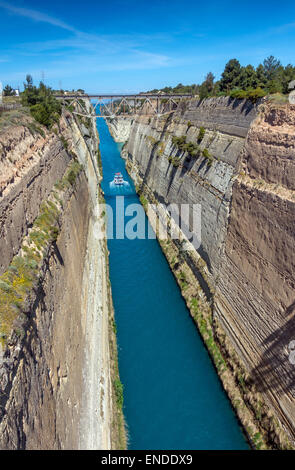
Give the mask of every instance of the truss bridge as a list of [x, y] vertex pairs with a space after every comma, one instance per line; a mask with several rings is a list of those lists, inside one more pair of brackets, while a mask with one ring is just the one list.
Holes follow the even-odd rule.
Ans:
[[[177, 107], [181, 100], [192, 98], [194, 95], [186, 94], [154, 94], [150, 93], [130, 94], [76, 94], [66, 94], [54, 95], [57, 99], [62, 101], [65, 106], [69, 106], [74, 114], [77, 114], [85, 117], [96, 118], [133, 117], [137, 115], [150, 115], [150, 116], [167, 114]], [[91, 110], [86, 102], [91, 101], [92, 105]]]

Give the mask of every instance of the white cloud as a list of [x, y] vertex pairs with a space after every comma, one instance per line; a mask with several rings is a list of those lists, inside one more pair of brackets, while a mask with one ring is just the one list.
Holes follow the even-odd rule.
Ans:
[[164, 45], [174, 40], [173, 35], [159, 32], [150, 35], [143, 33], [109, 34], [90, 34], [79, 30], [59, 19], [35, 10], [13, 6], [4, 1], [0, 0], [0, 9], [3, 8], [12, 14], [36, 21], [46, 23], [61, 28], [67, 32], [64, 38], [50, 39], [43, 41], [16, 43], [2, 53], [9, 58], [11, 64], [9, 68], [3, 64], [1, 72], [1, 79], [7, 81], [22, 82], [25, 76], [29, 72], [36, 82], [41, 78], [41, 70], [45, 75], [47, 83], [55, 83], [62, 79], [70, 83], [93, 81], [110, 76], [112, 80], [118, 80], [131, 70], [131, 77], [134, 71], [155, 70], [181, 65], [184, 58], [174, 58], [158, 49], [164, 49]]
[[67, 30], [74, 32], [79, 32], [75, 28], [60, 20], [56, 18], [40, 12], [36, 10], [12, 6], [12, 5], [6, 2], [0, 1], [0, 6], [10, 12], [19, 16], [27, 17], [32, 20], [40, 22], [44, 22], [61, 28]]

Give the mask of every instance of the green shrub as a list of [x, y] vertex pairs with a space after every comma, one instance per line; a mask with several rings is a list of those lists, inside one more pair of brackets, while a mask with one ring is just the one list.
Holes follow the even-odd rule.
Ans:
[[178, 149], [180, 150], [184, 150], [184, 148], [186, 141], [186, 136], [184, 135], [179, 137], [175, 136], [172, 137], [172, 143], [177, 146]]
[[61, 114], [61, 104], [56, 99], [53, 94], [51, 88], [47, 87], [44, 83], [40, 82], [39, 87], [34, 86], [32, 78], [29, 74], [26, 79], [27, 81], [24, 85], [25, 89], [21, 96], [22, 104], [29, 107], [31, 114], [36, 121], [49, 128], [55, 123], [58, 122]]
[[73, 185], [76, 179], [76, 173], [72, 170], [70, 170], [67, 177], [68, 182], [72, 185]]
[[66, 139], [63, 135], [60, 135], [60, 139], [62, 143], [65, 150], [68, 150], [68, 143]]
[[207, 148], [204, 148], [202, 152], [203, 157], [207, 158], [207, 159], [211, 156]]
[[180, 164], [180, 160], [179, 158], [170, 156], [168, 159], [169, 162], [172, 163], [173, 167], [177, 168]]
[[254, 103], [255, 103], [261, 98], [265, 96], [266, 96], [266, 92], [261, 88], [259, 87], [255, 89], [252, 89], [248, 90], [248, 99]]
[[200, 143], [201, 143], [205, 135], [206, 130], [205, 129], [205, 128], [201, 126], [199, 130], [199, 133], [197, 138], [197, 142]]
[[113, 382], [115, 391], [117, 406], [121, 409], [122, 409], [124, 400], [123, 396], [123, 392], [124, 388], [119, 378], [115, 378]]
[[146, 208], [147, 208], [148, 201], [147, 200], [142, 193], [140, 196], [140, 201], [143, 207]]
[[256, 103], [259, 99], [265, 96], [266, 96], [266, 91], [264, 90], [260, 87], [254, 89], [250, 88], [246, 90], [240, 89], [235, 89], [230, 92], [230, 97], [237, 99], [247, 99], [251, 101], [252, 103]]
[[210, 166], [211, 166], [213, 162], [213, 158], [212, 156], [209, 152], [207, 148], [204, 148], [202, 152], [202, 156], [207, 159], [207, 165]]
[[194, 157], [199, 155], [200, 153], [200, 149], [198, 145], [192, 142], [189, 142], [184, 145], [184, 150], [187, 151], [188, 154]]

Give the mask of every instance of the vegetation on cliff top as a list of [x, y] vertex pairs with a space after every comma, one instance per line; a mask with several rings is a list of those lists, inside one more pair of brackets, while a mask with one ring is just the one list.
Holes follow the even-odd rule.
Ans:
[[279, 93], [287, 94], [289, 91], [288, 86], [291, 81], [295, 79], [295, 66], [289, 64], [284, 67], [279, 60], [272, 56], [270, 56], [255, 68], [251, 65], [241, 66], [237, 59], [232, 59], [226, 64], [220, 80], [215, 81], [215, 77], [212, 72], [208, 73], [204, 81], [200, 84], [184, 85], [180, 83], [175, 87], [166, 87], [159, 90], [155, 89], [150, 92], [178, 93], [181, 94], [185, 93], [198, 94], [201, 99], [212, 96], [230, 96], [234, 98], [246, 98], [254, 102], [265, 95]]
[[56, 99], [53, 94], [52, 90], [48, 87], [42, 82], [40, 82], [39, 87], [33, 86], [33, 80], [31, 75], [27, 75], [26, 80], [24, 84], [24, 91], [21, 96], [22, 104], [29, 107], [32, 116], [41, 124], [49, 128], [54, 124], [58, 122], [61, 114], [61, 105]]

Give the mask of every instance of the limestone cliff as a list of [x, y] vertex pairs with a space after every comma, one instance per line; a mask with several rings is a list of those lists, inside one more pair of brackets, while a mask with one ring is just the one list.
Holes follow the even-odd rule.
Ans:
[[133, 122], [133, 118], [126, 116], [126, 117], [119, 119], [113, 118], [115, 119], [109, 119], [108, 124], [109, 124], [109, 128], [113, 138], [114, 138], [115, 142], [124, 142], [128, 139], [130, 132], [131, 126]]
[[27, 117], [21, 125], [15, 125], [7, 128], [1, 133], [0, 144], [0, 237], [1, 241], [0, 248], [0, 275], [7, 268], [13, 256], [18, 252], [21, 241], [33, 221], [37, 217], [42, 200], [47, 197], [54, 184], [63, 174], [70, 159], [64, 148], [60, 139], [54, 134], [40, 128], [32, 127], [33, 121]]
[[259, 115], [252, 123], [245, 142], [238, 176], [233, 187], [230, 217], [224, 252], [221, 259], [218, 282], [215, 299], [215, 313], [230, 336], [235, 348], [257, 386], [279, 418], [294, 438], [295, 434], [295, 395], [294, 390], [295, 370], [289, 359], [289, 344], [295, 338], [294, 321], [294, 267], [295, 263], [294, 250], [294, 226], [293, 219], [295, 211], [294, 174], [295, 163], [294, 154], [295, 132], [295, 108], [291, 106], [279, 108], [265, 106]]
[[[189, 252], [183, 257], [175, 241], [174, 245], [182, 263], [190, 277], [183, 292], [195, 320], [200, 313], [194, 312], [195, 301], [207, 311], [201, 296], [194, 291], [194, 284], [201, 286], [211, 304], [212, 319], [208, 318], [208, 329], [203, 338], [209, 348], [214, 339], [227, 365], [219, 374], [251, 441], [257, 447], [289, 447], [288, 440], [281, 429], [286, 430], [294, 445], [295, 435], [294, 366], [288, 361], [290, 341], [294, 339], [294, 237], [293, 218], [295, 209], [294, 184], [294, 106], [276, 107], [265, 102], [255, 106], [246, 101], [219, 98], [200, 101], [193, 100], [181, 103], [175, 112], [159, 117], [138, 116], [134, 121], [122, 153], [128, 169], [140, 192], [151, 202], [202, 204], [202, 240], [198, 252]], [[168, 254], [173, 249], [164, 244], [163, 248], [168, 259], [176, 259]], [[220, 360], [212, 349], [211, 354], [218, 369]], [[253, 417], [250, 422], [244, 411], [250, 409]], [[235, 386], [239, 387], [238, 395], [231, 390]], [[112, 133], [120, 126], [112, 124]], [[178, 267], [172, 267], [178, 277]], [[197, 322], [200, 328], [203, 320]]]
[[[112, 307], [108, 278], [107, 244], [98, 235], [100, 215], [98, 209], [101, 173], [98, 164], [98, 138], [94, 121], [84, 124], [65, 111], [55, 134], [36, 127], [30, 118], [21, 126], [14, 126], [1, 135], [0, 251], [1, 255], [0, 312], [2, 343], [0, 362], [0, 448], [5, 449], [107, 449], [118, 444], [112, 434], [115, 413], [113, 401], [112, 376], [114, 358], [110, 350]], [[25, 292], [24, 300], [20, 299], [18, 309], [9, 304], [20, 292]], [[22, 279], [28, 284], [22, 291]]]

